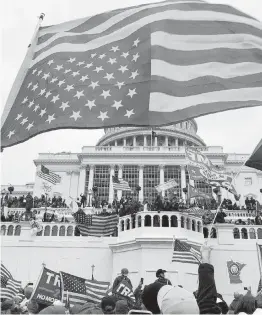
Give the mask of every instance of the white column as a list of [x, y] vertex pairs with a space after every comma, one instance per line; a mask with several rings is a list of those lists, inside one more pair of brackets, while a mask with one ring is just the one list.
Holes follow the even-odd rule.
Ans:
[[147, 146], [147, 137], [148, 136], [144, 135], [144, 146]]
[[114, 169], [115, 165], [111, 165], [110, 168], [110, 178], [109, 193], [109, 201], [107, 202], [112, 203], [114, 198], [114, 194], [113, 185], [112, 176], [114, 176]]
[[168, 136], [165, 136], [165, 146], [168, 146]]
[[[118, 176], [118, 178], [122, 178], [123, 174], [123, 165], [119, 165]], [[117, 196], [118, 200], [120, 200], [122, 196], [122, 191], [120, 190], [117, 191]]]
[[126, 146], [126, 138], [124, 138], [123, 141], [123, 145]]
[[154, 146], [157, 146], [158, 144], [158, 136], [155, 136], [154, 139]]
[[178, 138], [176, 138], [175, 141], [175, 146], [178, 147]]
[[138, 145], [136, 143], [136, 136], [134, 136], [133, 139], [133, 146], [134, 146]]
[[185, 166], [183, 165], [181, 165], [181, 195], [184, 200], [186, 200], [186, 196], [184, 192], [183, 193], [183, 188], [186, 188], [186, 177]]
[[89, 171], [89, 177], [88, 190], [92, 190], [93, 186], [94, 173], [94, 169], [95, 165], [92, 164], [88, 166], [90, 167]]
[[115, 142], [115, 146], [117, 146], [117, 140], [115, 140], [114, 144]]
[[[164, 166], [162, 163], [160, 166], [160, 185], [163, 184], [164, 184]], [[163, 190], [161, 194], [162, 194], [163, 197], [165, 194], [165, 193]]]
[[143, 202], [144, 197], [143, 196], [143, 173], [144, 165], [139, 165], [139, 185], [141, 188], [141, 190], [139, 192], [139, 201], [142, 202]]
[[85, 190], [86, 174], [86, 165], [81, 165], [80, 168], [79, 182], [78, 187], [78, 195], [83, 194], [84, 194]]

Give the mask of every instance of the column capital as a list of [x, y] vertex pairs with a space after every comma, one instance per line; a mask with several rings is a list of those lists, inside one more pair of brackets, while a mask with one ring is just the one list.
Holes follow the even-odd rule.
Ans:
[[123, 169], [124, 165], [122, 164], [118, 164], [119, 169]]
[[144, 169], [144, 166], [146, 165], [141, 164], [139, 165], [138, 165], [140, 169]]
[[68, 175], [70, 175], [74, 172], [72, 171], [67, 171], [66, 174]]
[[86, 169], [86, 165], [80, 165], [80, 170]]
[[115, 168], [115, 164], [110, 164], [110, 168], [113, 169]]
[[90, 171], [91, 169], [94, 170], [95, 164], [89, 164]]
[[159, 167], [163, 169], [166, 165], [167, 164], [160, 164]]

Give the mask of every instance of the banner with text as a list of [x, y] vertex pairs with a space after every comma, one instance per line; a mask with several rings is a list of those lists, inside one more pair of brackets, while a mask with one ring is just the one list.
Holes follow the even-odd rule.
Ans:
[[38, 282], [35, 286], [31, 299], [35, 300], [37, 302], [42, 304], [51, 305], [57, 300], [61, 300], [60, 279], [60, 274], [44, 267], [40, 276]]
[[117, 296], [121, 296], [121, 297], [131, 301], [135, 303], [135, 297], [132, 289], [127, 281], [123, 280], [118, 286], [115, 291], [115, 295]]
[[178, 183], [173, 179], [170, 180], [162, 184], [155, 186], [155, 188], [158, 192], [165, 191], [174, 187], [178, 186]]
[[208, 194], [203, 192], [196, 188], [190, 185], [189, 186], [188, 192], [189, 198], [200, 197], [202, 197], [206, 199], [211, 199], [212, 197], [212, 196]]

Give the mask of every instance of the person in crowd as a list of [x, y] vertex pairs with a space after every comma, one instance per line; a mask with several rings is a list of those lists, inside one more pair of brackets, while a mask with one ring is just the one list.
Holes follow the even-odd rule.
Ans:
[[113, 297], [105, 296], [107, 297], [102, 298], [101, 305], [101, 307], [103, 314], [115, 314], [116, 303]]
[[118, 300], [117, 302], [116, 300], [115, 313], [116, 314], [128, 314], [129, 310], [129, 306], [128, 305], [127, 300]]
[[255, 218], [255, 225], [262, 225], [262, 221], [261, 216], [257, 214]]
[[165, 276], [166, 270], [160, 269], [159, 268], [156, 272], [156, 276], [157, 278], [156, 282], [158, 282], [162, 284], [168, 285], [172, 285], [170, 280], [166, 279]]
[[227, 216], [223, 209], [221, 208], [219, 212], [217, 214], [216, 218], [215, 223], [225, 223], [225, 217]]
[[49, 222], [55, 222], [55, 211], [54, 209]]
[[80, 203], [80, 207], [86, 208], [84, 207], [86, 207], [86, 203], [87, 199], [85, 195], [84, 194], [80, 194], [81, 199], [79, 200], [81, 200]]
[[245, 202], [246, 210], [247, 208], [248, 212], [249, 214], [250, 206], [250, 202], [248, 198], [249, 197], [246, 197]]
[[222, 313], [223, 314], [227, 314], [229, 309], [228, 305], [227, 304], [224, 300], [221, 294], [217, 293], [217, 305], [220, 309]]
[[46, 208], [43, 216], [43, 220], [41, 221], [45, 222], [48, 222], [48, 215], [47, 210]]
[[242, 313], [249, 314], [253, 314], [257, 308], [257, 302], [254, 296], [253, 297], [250, 291], [248, 291], [240, 300], [237, 306], [236, 307], [234, 314], [238, 314]]
[[237, 292], [234, 293], [234, 298], [232, 302], [229, 307], [229, 312], [230, 314], [234, 314], [235, 311], [240, 301], [243, 296], [244, 295], [242, 295]]
[[123, 268], [121, 271], [121, 275], [117, 277], [116, 278], [114, 281], [112, 288], [112, 292], [115, 293], [117, 288], [122, 281], [125, 280], [130, 286], [130, 288], [133, 288], [131, 281], [128, 277], [129, 272], [127, 268]]

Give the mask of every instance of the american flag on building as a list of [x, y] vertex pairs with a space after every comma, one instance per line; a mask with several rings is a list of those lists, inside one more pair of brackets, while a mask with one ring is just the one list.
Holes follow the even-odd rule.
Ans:
[[73, 216], [76, 222], [80, 232], [82, 236], [88, 236], [89, 228], [90, 225], [92, 225], [92, 216], [90, 215], [85, 214], [85, 212], [81, 209], [80, 208], [77, 212], [73, 213]]
[[39, 172], [38, 170], [36, 175], [43, 179], [55, 185], [61, 182], [61, 176], [53, 172], [52, 172], [46, 167], [42, 165], [41, 164]]
[[107, 291], [109, 287], [109, 282], [104, 282], [93, 280], [87, 280], [83, 278], [72, 275], [64, 272], [60, 272], [61, 277], [62, 291], [62, 299], [65, 304], [69, 298], [70, 302], [70, 306], [79, 305], [83, 305], [88, 302], [100, 303], [102, 298], [105, 296]]
[[181, 0], [147, 4], [108, 12], [91, 17], [71, 21], [57, 25], [41, 27], [30, 47], [27, 55], [11, 91], [2, 118], [2, 147], [8, 147], [24, 141], [40, 133], [61, 128], [102, 128], [112, 126], [153, 126], [174, 123], [203, 115], [237, 108], [262, 105], [262, 66], [261, 62], [262, 42], [262, 23], [228, 5], [218, 4], [211, 4], [201, 0], [188, 1]]
[[197, 248], [199, 247], [189, 245], [187, 242], [178, 240], [175, 240], [174, 245], [173, 255], [172, 258], [172, 262], [190, 263], [195, 264], [200, 264], [201, 260], [201, 257], [200, 248]]
[[131, 191], [131, 189], [128, 182], [122, 179], [115, 176], [112, 176], [113, 190], [126, 191]]
[[1, 288], [0, 295], [1, 299], [13, 299], [16, 295], [21, 296], [20, 292], [21, 286], [21, 281], [14, 280], [11, 274], [5, 266], [1, 263]]

